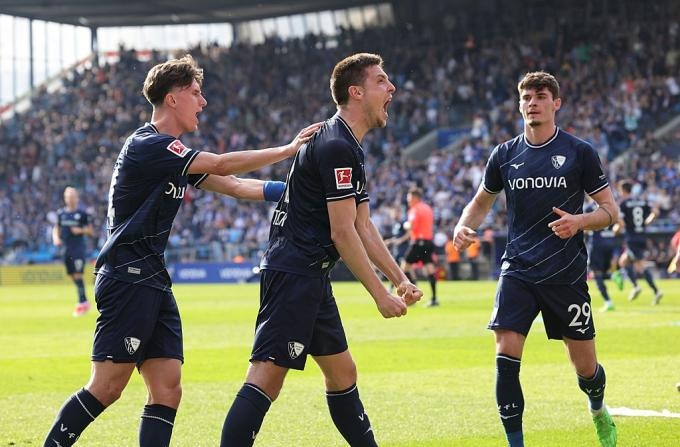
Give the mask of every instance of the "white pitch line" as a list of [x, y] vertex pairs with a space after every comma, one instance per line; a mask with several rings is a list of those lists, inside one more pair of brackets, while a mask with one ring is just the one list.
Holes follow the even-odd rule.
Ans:
[[674, 413], [664, 408], [662, 411], [651, 410], [633, 409], [625, 407], [612, 408], [608, 407], [609, 414], [613, 416], [626, 416], [649, 417], [659, 417], [676, 418], [680, 418], [680, 413]]

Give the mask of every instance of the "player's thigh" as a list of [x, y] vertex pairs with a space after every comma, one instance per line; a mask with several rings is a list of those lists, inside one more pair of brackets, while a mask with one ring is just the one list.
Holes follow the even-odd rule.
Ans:
[[348, 349], [338, 354], [314, 356], [313, 358], [323, 372], [327, 391], [339, 391], [347, 389], [356, 383], [357, 379], [357, 368]]
[[148, 404], [159, 404], [174, 408], [178, 408], [181, 397], [181, 367], [182, 363], [179, 359], [161, 358], [152, 358], [144, 361], [139, 369], [148, 390]]
[[545, 328], [548, 338], [561, 340], [565, 337], [575, 340], [591, 340], [595, 334], [595, 327], [592, 316], [591, 307], [591, 301], [588, 291], [588, 287], [585, 281], [580, 281], [575, 284], [536, 285], [537, 294]]
[[501, 329], [513, 331], [527, 337], [532, 324], [539, 311], [539, 307], [531, 284], [513, 277], [506, 276], [502, 276], [499, 280], [496, 292], [494, 308], [488, 325], [488, 329], [495, 330]]
[[181, 318], [175, 297], [171, 291], [159, 291], [157, 298], [159, 302], [157, 316], [153, 327], [153, 331], [146, 344], [138, 363], [144, 362], [149, 359], [175, 359], [183, 363], [183, 336]]
[[134, 363], [116, 363], [110, 361], [94, 361], [92, 362], [90, 379], [85, 387], [91, 394], [105, 406], [108, 406], [117, 400], [128, 383], [134, 368]]
[[569, 358], [575, 369], [578, 374], [584, 377], [590, 378], [594, 375], [597, 363], [594, 339], [586, 340], [576, 340], [564, 337], [564, 341]]
[[303, 370], [311, 343], [321, 299], [325, 291], [323, 277], [311, 277], [271, 270], [263, 270], [260, 280], [260, 307], [257, 318], [254, 343], [250, 361], [272, 362], [282, 367]]
[[309, 353], [314, 356], [327, 356], [341, 353], [347, 350], [348, 346], [346, 336], [337, 305], [333, 293], [329, 277], [323, 277], [321, 286], [320, 301], [314, 324], [312, 336], [310, 342]]
[[115, 280], [98, 274], [95, 284], [95, 300], [100, 314], [97, 320], [96, 325], [92, 357], [92, 361], [101, 361], [110, 360], [116, 363], [139, 363], [145, 358], [144, 354], [157, 324], [159, 311], [165, 292], [149, 287], [136, 285]]

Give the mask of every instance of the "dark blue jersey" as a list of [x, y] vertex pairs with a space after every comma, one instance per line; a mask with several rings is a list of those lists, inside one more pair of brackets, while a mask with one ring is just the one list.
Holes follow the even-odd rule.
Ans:
[[208, 175], [187, 175], [188, 168], [199, 152], [183, 146], [181, 142], [170, 135], [160, 134], [152, 124], [147, 123], [128, 138], [115, 163], [109, 194], [109, 204], [107, 220], [108, 238], [96, 262], [96, 272], [121, 281], [149, 286], [165, 290], [170, 289], [171, 283], [164, 261], [164, 254], [172, 224], [184, 196], [187, 184], [198, 186]]
[[[591, 231], [590, 240], [590, 250], [597, 250], [601, 248], [605, 248], [616, 247], [618, 244], [615, 233], [613, 232], [613, 224], [603, 229]], [[583, 212], [594, 212], [598, 207], [594, 204], [585, 207]]]
[[582, 232], [567, 240], [559, 239], [547, 225], [560, 217], [551, 210], [556, 207], [571, 214], [582, 214], [584, 192], [593, 195], [607, 187], [608, 183], [595, 150], [587, 143], [557, 128], [555, 134], [545, 143], [537, 146], [529, 144], [523, 134], [496, 147], [488, 160], [482, 185], [487, 192], [495, 194], [505, 189], [507, 200], [509, 226], [506, 249], [502, 259], [502, 275], [512, 276], [532, 283], [555, 284], [572, 284], [586, 279], [587, 255]]
[[644, 242], [645, 240], [646, 225], [645, 220], [651, 213], [652, 208], [646, 200], [627, 198], [620, 205], [620, 212], [625, 224], [625, 240], [631, 242]]
[[84, 227], [90, 224], [89, 216], [85, 211], [81, 210], [70, 211], [64, 208], [57, 210], [57, 227], [62, 244], [65, 249], [65, 254], [74, 258], [84, 258], [86, 253], [86, 236], [82, 234], [76, 235], [72, 233], [71, 228], [76, 227]]
[[261, 268], [312, 276], [322, 275], [338, 260], [339, 254], [331, 239], [327, 202], [353, 198], [356, 204], [370, 200], [367, 193], [363, 149], [344, 120], [336, 115], [324, 123], [309, 142], [300, 148], [289, 170], [286, 189], [282, 198], [278, 203], [271, 222], [269, 245], [262, 259]]

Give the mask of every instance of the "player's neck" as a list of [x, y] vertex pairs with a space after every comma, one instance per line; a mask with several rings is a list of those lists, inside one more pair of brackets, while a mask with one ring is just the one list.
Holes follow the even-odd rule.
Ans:
[[362, 140], [366, 133], [370, 130], [362, 114], [355, 111], [343, 108], [338, 110], [337, 114], [345, 121], [350, 128], [356, 139], [361, 143]]
[[532, 145], [537, 146], [541, 145], [545, 143], [555, 134], [556, 130], [556, 126], [554, 122], [550, 123], [544, 123], [540, 125], [536, 126], [531, 126], [525, 125], [524, 130], [526, 140]]
[[172, 116], [168, 114], [163, 113], [155, 109], [152, 115], [151, 122], [158, 131], [159, 133], [174, 136], [172, 137], [178, 138], [182, 135], [182, 131], [176, 120]]

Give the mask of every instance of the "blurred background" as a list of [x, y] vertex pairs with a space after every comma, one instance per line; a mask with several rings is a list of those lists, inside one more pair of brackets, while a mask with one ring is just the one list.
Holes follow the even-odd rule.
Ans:
[[[406, 192], [411, 185], [420, 185], [435, 213], [440, 278], [447, 278], [445, 247], [458, 217], [480, 183], [486, 161], [494, 146], [522, 132], [516, 86], [523, 73], [540, 69], [554, 73], [562, 84], [563, 105], [556, 118], [559, 126], [594, 145], [613, 184], [625, 178], [635, 181], [635, 194], [658, 205], [660, 216], [649, 229], [647, 257], [662, 277], [673, 253], [670, 241], [680, 223], [680, 3], [676, 1], [598, 0], [395, 0], [391, 1], [279, 0], [253, 2], [196, 0], [132, 1], [25, 0], [0, 2], [0, 284], [67, 282], [58, 248], [52, 245], [51, 235], [65, 185], [79, 188], [81, 205], [92, 215], [95, 232], [88, 245], [91, 261], [106, 239], [105, 218], [112, 165], [127, 136], [151, 117], [151, 108], [140, 93], [145, 74], [152, 65], [190, 52], [205, 70], [204, 93], [209, 105], [202, 113], [200, 131], [181, 137], [186, 146], [218, 153], [286, 144], [301, 126], [333, 116], [335, 109], [327, 83], [335, 61], [357, 51], [382, 54], [387, 72], [397, 88], [387, 128], [371, 132], [364, 138], [373, 219], [385, 237], [392, 237], [406, 218]], [[175, 282], [247, 281], [266, 244], [273, 206], [267, 203], [244, 202], [193, 189], [187, 192], [172, 232], [166, 257]], [[482, 247], [459, 256], [461, 279], [483, 279], [495, 277], [505, 241], [505, 203], [501, 196], [482, 226]], [[252, 174], [256, 178], [285, 180], [287, 161]]]

